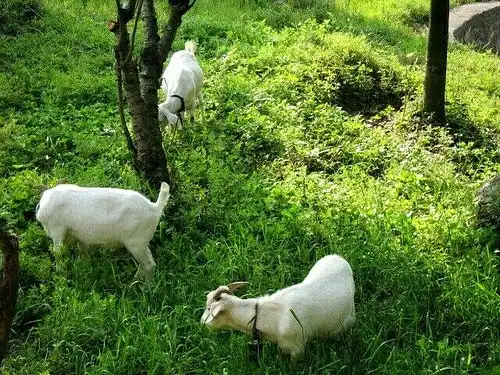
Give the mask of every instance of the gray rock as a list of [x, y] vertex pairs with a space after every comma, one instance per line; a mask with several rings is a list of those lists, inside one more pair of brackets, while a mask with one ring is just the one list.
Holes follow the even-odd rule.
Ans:
[[497, 53], [500, 53], [500, 1], [493, 1], [469, 4], [454, 8], [450, 11], [449, 28], [449, 32], [450, 40], [455, 40], [462, 43], [469, 44], [473, 44], [483, 49], [490, 49]]
[[500, 229], [500, 174], [497, 174], [494, 178], [487, 182], [478, 192], [476, 196], [476, 202], [478, 210], [477, 213], [478, 225], [485, 226], [493, 225], [499, 229]]

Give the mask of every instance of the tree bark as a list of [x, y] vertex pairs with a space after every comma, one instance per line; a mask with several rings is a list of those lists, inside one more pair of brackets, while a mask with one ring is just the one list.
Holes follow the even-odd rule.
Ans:
[[144, 0], [142, 7], [142, 18], [144, 25], [145, 40], [143, 48], [141, 52], [140, 60], [141, 66], [140, 76], [141, 94], [146, 103], [151, 104], [156, 112], [158, 111], [158, 90], [160, 87], [160, 81], [163, 63], [159, 58], [157, 46], [160, 38], [158, 34], [158, 29], [153, 0]]
[[0, 229], [0, 244], [3, 254], [3, 276], [0, 285], [0, 364], [6, 353], [8, 338], [14, 315], [17, 298], [18, 288], [19, 260], [19, 248], [17, 238]]
[[[170, 177], [168, 173], [166, 156], [162, 144], [162, 139], [158, 119], [158, 107], [157, 93], [151, 94], [152, 89], [148, 91], [150, 95], [143, 97], [141, 83], [139, 79], [139, 73], [136, 61], [131, 56], [131, 43], [127, 27], [130, 17], [125, 17], [119, 12], [117, 38], [118, 63], [121, 68], [122, 80], [132, 121], [135, 139], [134, 145], [135, 153], [134, 166], [142, 172], [150, 183], [159, 186], [164, 181], [170, 183]], [[152, 0], [144, 0], [142, 7], [144, 9], [149, 6], [154, 14], [154, 8]], [[150, 43], [157, 44], [158, 35], [154, 41], [154, 35], [148, 34], [146, 40], [146, 45]], [[133, 12], [135, 4], [130, 4], [129, 12]], [[148, 76], [145, 81], [151, 81], [152, 77]], [[161, 73], [161, 65], [157, 67]], [[149, 40], [153, 35], [153, 41]], [[152, 86], [158, 88], [158, 84]], [[156, 48], [153, 53], [156, 55]]]
[[[140, 72], [135, 60], [131, 57], [133, 46], [131, 42], [127, 28], [128, 22], [133, 18], [133, 14], [136, 9], [137, 0], [131, 0], [126, 8], [122, 8], [118, 0], [116, 0], [118, 11], [118, 21], [109, 23], [108, 28], [115, 33], [117, 40], [115, 51], [118, 66], [121, 70], [121, 74], [117, 79], [117, 85], [123, 84], [132, 121], [135, 139], [133, 142], [127, 134], [128, 130], [125, 125], [124, 130], [128, 146], [133, 155], [135, 168], [143, 173], [150, 182], [158, 186], [163, 181], [171, 183], [167, 167], [167, 162], [162, 143], [162, 138], [158, 118], [158, 92], [163, 65], [170, 50], [178, 28], [181, 24], [183, 15], [195, 4], [194, 0], [190, 4], [189, 0], [169, 0], [170, 8], [169, 20], [161, 40], [158, 34], [158, 28], [154, 5], [154, 0], [140, 0], [142, 18], [144, 25], [145, 41], [140, 57]], [[121, 102], [120, 86], [118, 87], [120, 106]], [[120, 108], [120, 116], [123, 124], [122, 108]]]
[[134, 143], [131, 137], [130, 132], [127, 126], [125, 116], [123, 105], [123, 83], [121, 69], [119, 65], [119, 61], [121, 61], [119, 49], [115, 47], [115, 68], [116, 80], [117, 92], [118, 106], [120, 121], [127, 143], [128, 148], [132, 155], [134, 166], [137, 172], [141, 172], [136, 168], [135, 162], [137, 158], [137, 151]]
[[431, 0], [430, 18], [428, 38], [427, 59], [427, 64], [426, 75], [424, 85], [424, 103], [423, 107], [424, 113], [428, 114], [438, 123], [443, 124], [445, 120], [445, 90], [446, 80], [447, 58], [448, 34], [449, 12], [449, 0]]

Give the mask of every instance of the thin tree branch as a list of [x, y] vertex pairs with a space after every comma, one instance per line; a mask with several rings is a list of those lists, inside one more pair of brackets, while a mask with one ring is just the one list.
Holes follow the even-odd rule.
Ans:
[[137, 150], [131, 137], [130, 132], [127, 126], [125, 118], [123, 102], [123, 86], [121, 70], [120, 53], [118, 49], [119, 48], [115, 48], [115, 60], [116, 58], [115, 66], [116, 78], [118, 101], [118, 109], [120, 118], [120, 122], [126, 139], [128, 148], [132, 154], [134, 160], [136, 160], [137, 154]]
[[136, 10], [136, 16], [135, 18], [133, 31], [131, 40], [131, 44], [130, 49], [126, 58], [123, 63], [123, 64], [127, 64], [130, 60], [134, 49], [136, 33], [138, 24], [138, 21], [140, 17], [141, 9], [143, 1], [144, 0], [140, 0]]
[[[130, 47], [130, 39], [128, 38], [127, 23], [131, 18], [134, 13], [134, 8], [136, 5], [136, 0], [133, 0], [128, 4], [130, 8], [121, 8], [119, 0], [116, 0], [118, 19], [118, 27], [115, 27], [115, 34], [117, 38], [117, 43], [115, 47], [115, 67], [118, 107], [120, 122], [123, 131], [126, 138], [128, 148], [132, 155], [134, 161], [133, 165], [137, 169], [137, 149], [133, 141], [129, 130], [126, 123], [124, 111], [123, 84], [124, 86], [122, 74], [125, 68], [129, 72], [135, 70], [130, 58], [132, 51]], [[124, 55], [126, 55], [127, 59], [123, 59]], [[134, 30], [134, 32], [137, 26], [137, 21]]]
[[[168, 54], [171, 51], [173, 42], [175, 38], [177, 30], [180, 26], [182, 22], [182, 16], [195, 4], [196, 0], [193, 0], [190, 4], [188, 0], [179, 1], [180, 4], [170, 5], [170, 9], [169, 18], [168, 22], [164, 29], [163, 35], [160, 40], [158, 44], [158, 58], [161, 65], [165, 62]], [[171, 2], [168, 3], [172, 4]]]

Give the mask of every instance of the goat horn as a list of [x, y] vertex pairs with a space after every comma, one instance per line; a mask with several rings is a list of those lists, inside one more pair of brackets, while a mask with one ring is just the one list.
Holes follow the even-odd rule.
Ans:
[[248, 282], [234, 282], [227, 285], [227, 286], [230, 292], [232, 293], [237, 290], [243, 287], [248, 285], [250, 283]]
[[217, 289], [213, 297], [213, 298], [215, 301], [219, 301], [222, 293], [226, 293], [231, 294], [231, 291], [227, 288], [229, 287], [222, 286], [218, 288]]

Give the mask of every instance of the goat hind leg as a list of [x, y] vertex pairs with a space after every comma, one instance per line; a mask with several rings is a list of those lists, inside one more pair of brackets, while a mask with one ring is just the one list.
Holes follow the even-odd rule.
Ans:
[[203, 96], [201, 92], [198, 95], [198, 101], [197, 106], [201, 108], [201, 121], [203, 125], [205, 123], [204, 114], [204, 107]]
[[141, 274], [141, 271], [144, 275], [147, 282], [152, 279], [156, 266], [149, 248], [147, 245], [142, 245], [128, 244], [125, 246], [139, 264], [139, 268], [134, 278], [138, 278]]
[[190, 125], [192, 126], [194, 124], [195, 120], [194, 115], [195, 111], [194, 108], [187, 111], [189, 113]]

